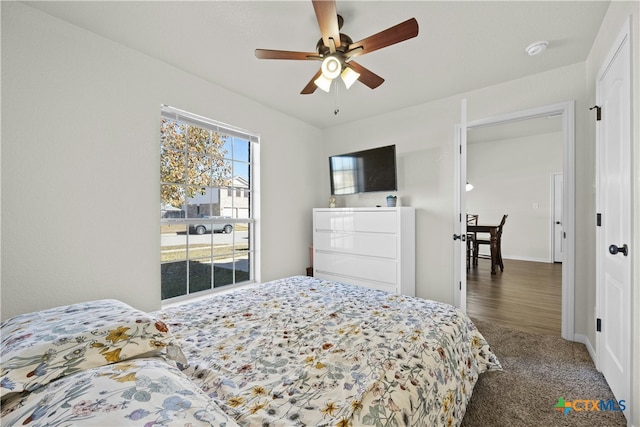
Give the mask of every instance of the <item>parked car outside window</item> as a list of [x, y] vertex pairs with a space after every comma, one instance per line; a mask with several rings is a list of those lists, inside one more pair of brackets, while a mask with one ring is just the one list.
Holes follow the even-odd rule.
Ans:
[[[189, 226], [190, 232], [195, 232], [195, 234], [201, 235], [207, 232], [220, 232], [228, 234], [232, 232], [233, 228], [232, 224], [228, 223], [220, 222], [204, 222], [203, 220], [203, 224], [193, 224]], [[203, 216], [202, 219], [208, 219], [212, 220], [221, 219], [227, 219], [230, 217], [216, 216]]]

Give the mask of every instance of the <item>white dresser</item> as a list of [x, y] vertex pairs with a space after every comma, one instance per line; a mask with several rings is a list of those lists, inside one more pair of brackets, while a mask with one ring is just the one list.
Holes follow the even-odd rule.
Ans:
[[415, 209], [411, 207], [382, 208], [313, 208], [313, 263], [314, 277], [338, 281], [411, 296], [415, 296]]

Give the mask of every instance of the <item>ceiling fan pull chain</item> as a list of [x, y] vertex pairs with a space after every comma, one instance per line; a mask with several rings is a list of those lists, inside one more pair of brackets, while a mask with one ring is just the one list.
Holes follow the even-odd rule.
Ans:
[[[338, 99], [339, 85], [336, 81], [335, 88], [335, 104], [334, 115], [337, 115], [339, 112]], [[336, 80], [338, 79], [334, 79], [334, 83]]]

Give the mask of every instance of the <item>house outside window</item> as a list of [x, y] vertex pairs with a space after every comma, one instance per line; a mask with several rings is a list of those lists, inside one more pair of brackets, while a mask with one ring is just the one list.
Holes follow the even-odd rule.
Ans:
[[255, 271], [256, 213], [253, 204], [257, 181], [254, 171], [259, 145], [258, 135], [164, 105], [161, 110], [160, 145], [160, 168], [161, 286], [162, 300], [179, 299], [195, 294], [255, 281], [257, 276]]

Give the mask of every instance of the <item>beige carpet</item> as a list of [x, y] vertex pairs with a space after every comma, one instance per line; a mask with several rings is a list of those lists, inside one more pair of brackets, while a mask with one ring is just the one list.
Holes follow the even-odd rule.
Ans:
[[[584, 345], [566, 341], [559, 337], [531, 333], [474, 319], [475, 324], [488, 341], [502, 364], [504, 371], [482, 374], [477, 383], [462, 424], [468, 427], [501, 426], [597, 426], [602, 427], [627, 425], [624, 415], [618, 411], [569, 411], [566, 415], [554, 407], [560, 398], [573, 403], [578, 400], [614, 400], [613, 395], [601, 373], [597, 371]], [[579, 402], [578, 408], [585, 405]]]

